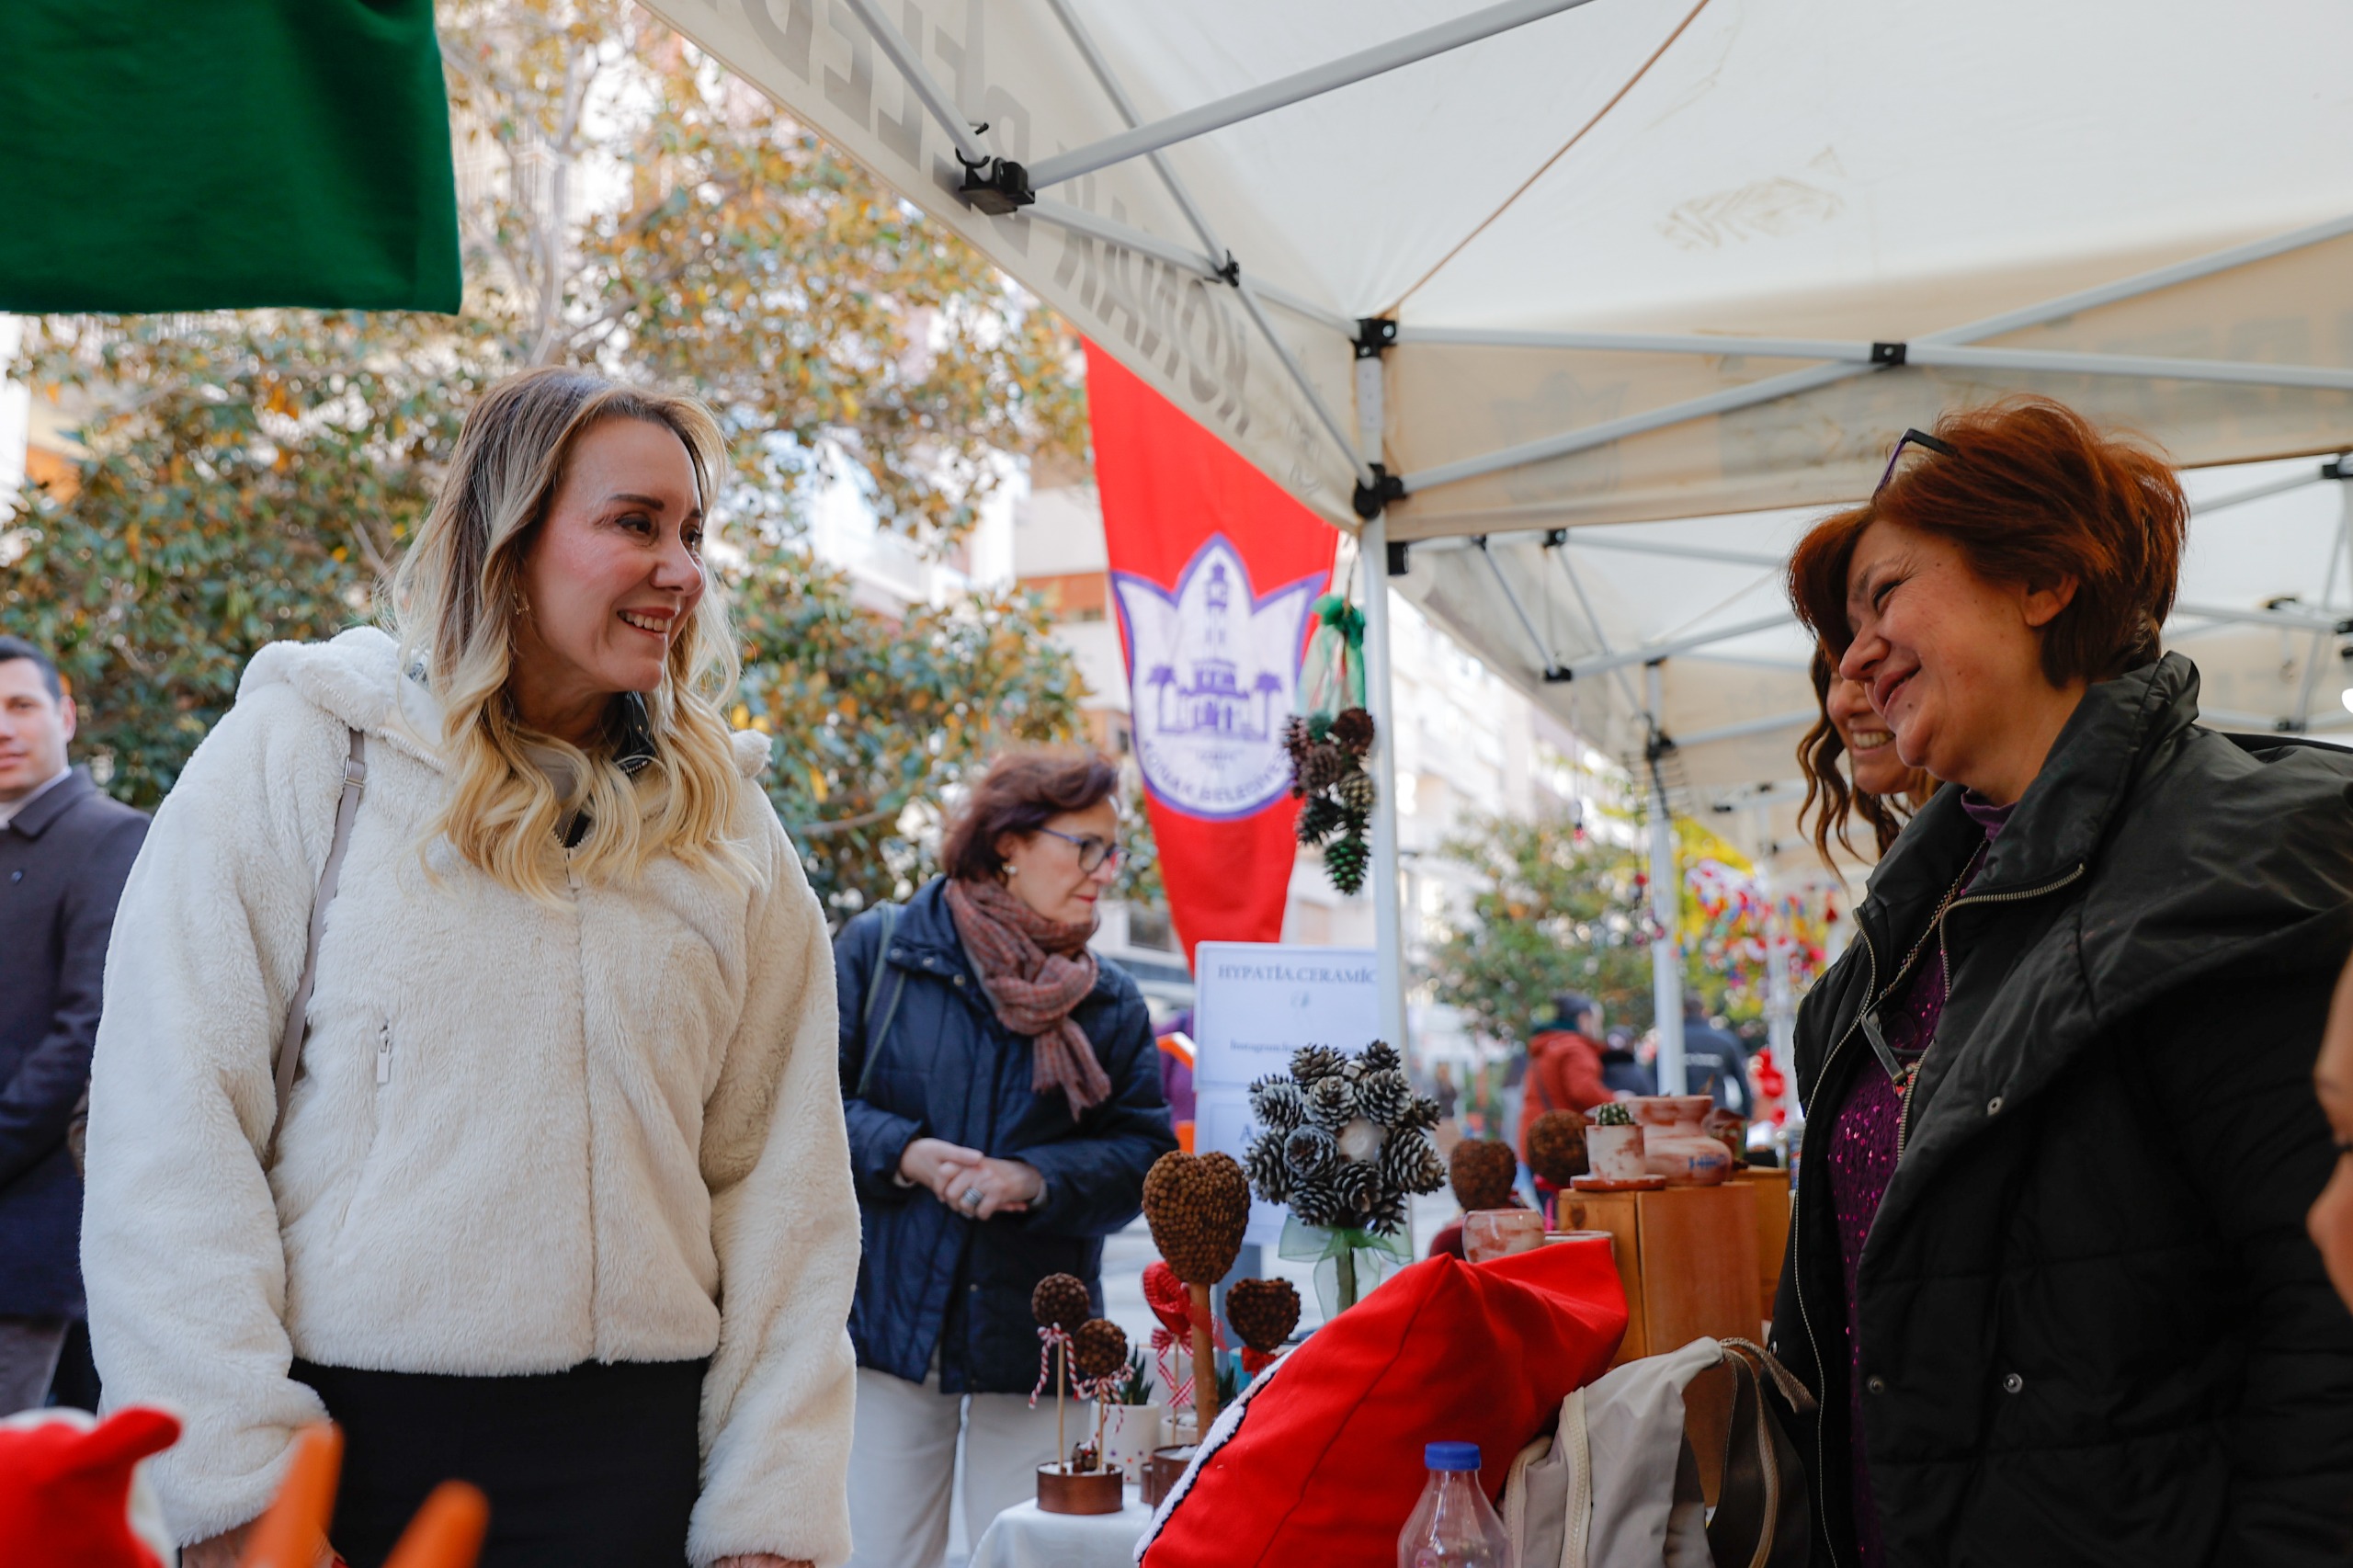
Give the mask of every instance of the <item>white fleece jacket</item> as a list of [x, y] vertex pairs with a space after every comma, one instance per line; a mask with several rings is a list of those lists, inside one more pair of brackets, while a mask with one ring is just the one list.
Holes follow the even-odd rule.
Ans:
[[[835, 1067], [834, 971], [819, 905], [756, 775], [767, 752], [759, 736], [737, 738], [742, 783], [733, 830], [766, 879], [748, 890], [664, 859], [635, 886], [573, 886], [560, 909], [501, 888], [439, 843], [422, 859], [417, 846], [446, 785], [429, 743], [439, 723], [421, 686], [397, 677], [390, 638], [357, 629], [324, 645], [274, 644], [254, 657], [237, 697], [157, 813], [119, 903], [94, 1066], [83, 1253], [94, 1342], [109, 1406], [156, 1402], [185, 1415], [186, 1437], [153, 1466], [170, 1524], [188, 1541], [253, 1517], [273, 1495], [295, 1429], [323, 1415], [314, 1392], [289, 1377], [290, 1357], [358, 1369], [485, 1375], [554, 1371], [585, 1361], [712, 1359], [702, 1400], [703, 1484], [688, 1539], [693, 1562], [761, 1550], [830, 1565], [844, 1561], [855, 1360], [846, 1329], [860, 1243]], [[263, 1165], [275, 1115], [271, 1056], [303, 961], [310, 911], [341, 787], [348, 725], [367, 733], [369, 777], [320, 950], [309, 1039], [273, 1169]]]

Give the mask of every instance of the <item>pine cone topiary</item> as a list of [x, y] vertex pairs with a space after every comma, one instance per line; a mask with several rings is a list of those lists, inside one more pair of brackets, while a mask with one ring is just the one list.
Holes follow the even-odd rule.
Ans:
[[1033, 1290], [1032, 1305], [1033, 1316], [1041, 1326], [1057, 1327], [1067, 1333], [1074, 1333], [1093, 1316], [1088, 1289], [1077, 1277], [1063, 1272], [1046, 1276]]
[[1278, 1278], [1235, 1280], [1226, 1290], [1226, 1312], [1229, 1323], [1246, 1346], [1265, 1356], [1281, 1347], [1297, 1326], [1302, 1307], [1297, 1290], [1290, 1281]]
[[1466, 1140], [1457, 1144], [1451, 1155], [1449, 1173], [1454, 1196], [1465, 1211], [1508, 1207], [1518, 1176], [1518, 1158], [1509, 1145], [1498, 1140]]
[[1357, 1103], [1359, 1113], [1374, 1122], [1386, 1127], [1392, 1126], [1410, 1106], [1414, 1096], [1409, 1085], [1402, 1072], [1390, 1070], [1367, 1073], [1357, 1085]]
[[1386, 1041], [1375, 1040], [1357, 1058], [1367, 1073], [1402, 1070], [1404, 1063], [1399, 1052]]
[[1256, 1081], [1249, 1089], [1249, 1101], [1252, 1114], [1261, 1128], [1279, 1132], [1288, 1132], [1307, 1119], [1307, 1107], [1304, 1096], [1297, 1085], [1286, 1075], [1270, 1074]]
[[1369, 816], [1377, 801], [1377, 785], [1371, 776], [1360, 770], [1347, 772], [1338, 780], [1334, 792], [1341, 806], [1347, 812], [1358, 816]]
[[1188, 1284], [1215, 1284], [1230, 1269], [1239, 1251], [1249, 1217], [1250, 1199], [1247, 1178], [1237, 1162], [1220, 1152], [1199, 1156], [1171, 1150], [1152, 1165], [1144, 1181], [1143, 1208], [1154, 1243], [1178, 1278]]
[[1415, 1096], [1407, 1108], [1391, 1125], [1392, 1131], [1428, 1131], [1435, 1129], [1439, 1119], [1438, 1102], [1431, 1096]]
[[1574, 1110], [1558, 1109], [1543, 1113], [1530, 1126], [1528, 1140], [1528, 1164], [1536, 1174], [1557, 1188], [1567, 1188], [1573, 1177], [1587, 1174], [1589, 1168], [1586, 1142], [1586, 1119]]
[[1295, 837], [1302, 844], [1318, 846], [1343, 825], [1345, 814], [1337, 803], [1324, 794], [1317, 793], [1308, 797], [1295, 824]]
[[1332, 740], [1355, 756], [1360, 757], [1368, 754], [1376, 738], [1376, 723], [1368, 710], [1359, 707], [1351, 707], [1341, 710], [1334, 716], [1329, 732]]
[[1073, 1333], [1072, 1363], [1080, 1374], [1090, 1379], [1108, 1377], [1125, 1369], [1128, 1353], [1127, 1336], [1120, 1325], [1106, 1319], [1097, 1318], [1086, 1322]]
[[1357, 1115], [1357, 1096], [1354, 1085], [1344, 1076], [1336, 1074], [1318, 1080], [1307, 1093], [1308, 1113], [1314, 1124], [1336, 1133]]
[[1417, 1194], [1436, 1192], [1446, 1183], [1446, 1170], [1429, 1139], [1420, 1132], [1392, 1132], [1381, 1155], [1384, 1185], [1400, 1191]]
[[1345, 1205], [1352, 1213], [1360, 1216], [1370, 1213], [1384, 1189], [1378, 1163], [1348, 1161], [1340, 1165], [1334, 1179], [1336, 1187]]
[[1324, 847], [1324, 858], [1326, 873], [1335, 889], [1344, 894], [1351, 896], [1362, 889], [1369, 859], [1369, 849], [1359, 834], [1348, 834], [1338, 838]]
[[1285, 1162], [1296, 1184], [1328, 1178], [1340, 1162], [1336, 1143], [1331, 1131], [1320, 1126], [1309, 1125], [1293, 1130], [1283, 1142]]
[[1363, 1222], [1362, 1228], [1385, 1235], [1396, 1233], [1406, 1222], [1408, 1205], [1405, 1195], [1392, 1189], [1385, 1189]]
[[1339, 1051], [1324, 1045], [1308, 1045], [1294, 1050], [1290, 1065], [1291, 1077], [1302, 1090], [1310, 1089], [1315, 1082], [1340, 1072], [1346, 1060]]
[[1294, 1191], [1290, 1205], [1293, 1213], [1303, 1225], [1319, 1228], [1335, 1228], [1349, 1222], [1351, 1217], [1336, 1187], [1328, 1177], [1300, 1181]]
[[1278, 1203], [1288, 1201], [1292, 1183], [1292, 1176], [1284, 1152], [1286, 1133], [1268, 1129], [1250, 1142], [1245, 1153], [1244, 1167], [1254, 1193], [1264, 1201]]

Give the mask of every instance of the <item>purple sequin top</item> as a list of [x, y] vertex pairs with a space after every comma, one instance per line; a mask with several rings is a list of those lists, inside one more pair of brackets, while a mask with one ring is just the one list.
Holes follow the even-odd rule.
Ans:
[[[1825, 1162], [1842, 1263], [1846, 1335], [1849, 1357], [1850, 1460], [1857, 1541], [1863, 1568], [1876, 1568], [1883, 1560], [1882, 1543], [1861, 1440], [1863, 1388], [1855, 1324], [1858, 1264], [1874, 1216], [1895, 1169], [1902, 1101], [1898, 1091], [1865, 1042], [1866, 1060], [1857, 1070], [1847, 1097], [1838, 1112]], [[1901, 1060], [1915, 1061], [1932, 1039], [1946, 998], [1946, 978], [1932, 939], [1896, 995], [1879, 1010], [1884, 1038]], [[1964, 793], [1963, 809], [1984, 828], [1989, 846], [2015, 808], [1992, 807]]]

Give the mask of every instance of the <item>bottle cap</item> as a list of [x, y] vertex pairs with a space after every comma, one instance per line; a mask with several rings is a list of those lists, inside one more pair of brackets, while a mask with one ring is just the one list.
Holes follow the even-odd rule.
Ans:
[[1475, 1443], [1441, 1441], [1428, 1443], [1425, 1449], [1426, 1468], [1435, 1471], [1477, 1471], [1481, 1467], [1480, 1449]]

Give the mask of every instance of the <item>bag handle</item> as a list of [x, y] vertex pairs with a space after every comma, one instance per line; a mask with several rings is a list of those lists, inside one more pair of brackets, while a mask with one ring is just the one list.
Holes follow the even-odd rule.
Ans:
[[1764, 1347], [1744, 1338], [1722, 1339], [1722, 1363], [1733, 1369], [1736, 1384], [1717, 1507], [1706, 1528], [1711, 1554], [1718, 1568], [1803, 1568], [1811, 1551], [1810, 1501], [1801, 1458], [1763, 1397], [1768, 1381], [1799, 1414], [1813, 1411], [1816, 1403], [1803, 1385]]
[[304, 963], [300, 981], [289, 1006], [274, 1062], [277, 1114], [269, 1139], [269, 1156], [272, 1160], [297, 1076], [308, 1028], [307, 1010], [314, 987], [318, 955], [327, 912], [336, 894], [340, 872], [367, 776], [365, 734], [355, 727], [348, 732], [348, 754], [343, 768], [344, 781], [336, 810], [331, 844], [320, 875], [310, 919]]

